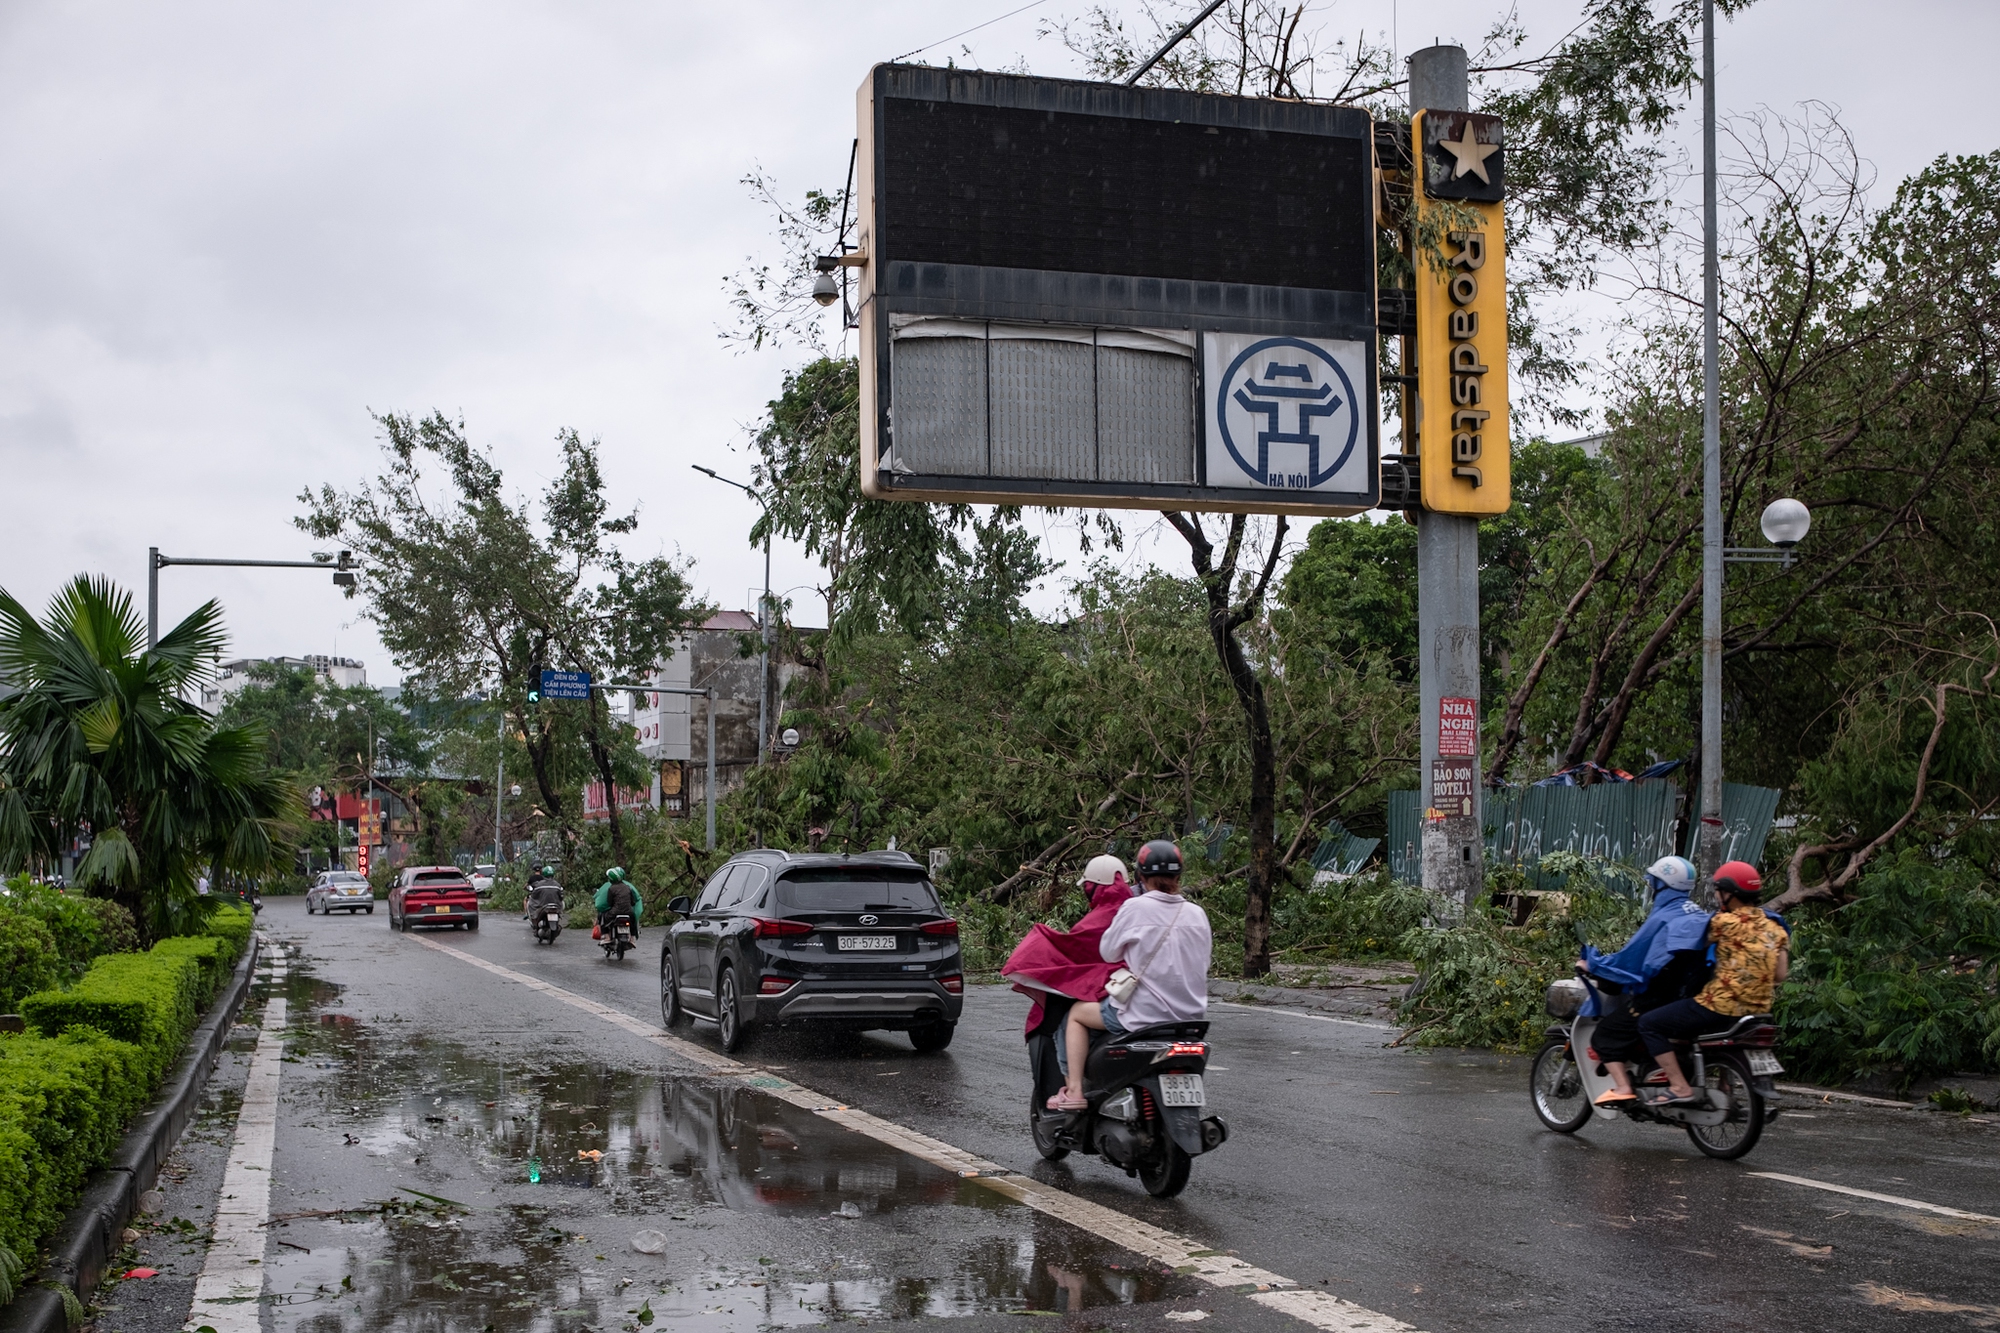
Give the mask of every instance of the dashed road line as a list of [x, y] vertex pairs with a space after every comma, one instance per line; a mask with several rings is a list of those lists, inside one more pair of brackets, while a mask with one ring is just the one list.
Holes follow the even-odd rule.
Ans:
[[[284, 996], [268, 997], [242, 1098], [216, 1210], [211, 1243], [195, 1287], [187, 1328], [210, 1326], [218, 1333], [259, 1333], [264, 1254], [270, 1194], [287, 1006]], [[283, 947], [273, 947], [268, 982], [275, 987], [286, 979], [286, 965]]]
[[1963, 1220], [2000, 1224], [2000, 1218], [1908, 1198], [1785, 1174], [1753, 1171], [1749, 1175], [1927, 1212]]
[[1222, 1290], [1233, 1292], [1330, 1333], [1419, 1333], [1411, 1325], [1218, 1252], [1201, 1243], [1045, 1185], [947, 1143], [846, 1104], [810, 1088], [670, 1034], [631, 1015], [537, 978], [418, 935], [416, 942], [590, 1014], [715, 1073], [741, 1075], [747, 1085], [846, 1128], [960, 1175], [987, 1189], [1040, 1212], [1112, 1240], [1123, 1247]]

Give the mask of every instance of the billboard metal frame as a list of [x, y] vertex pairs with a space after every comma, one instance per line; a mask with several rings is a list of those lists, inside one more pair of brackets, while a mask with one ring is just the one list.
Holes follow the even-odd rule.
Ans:
[[[875, 499], [1341, 516], [1376, 508], [1380, 497], [1379, 338], [1375, 283], [1375, 190], [1372, 183], [1373, 124], [1365, 112], [1354, 108], [907, 65], [877, 65], [859, 90], [860, 145], [857, 160], [858, 248], [841, 263], [858, 270], [858, 325], [862, 351], [860, 451], [862, 490]], [[876, 108], [889, 97], [1355, 139], [1369, 158], [1371, 179], [1354, 203], [1356, 236], [1366, 236], [1368, 290], [1341, 291], [1207, 280], [929, 262], [884, 251], [879, 223], [882, 203], [878, 166], [886, 154], [886, 118]], [[923, 474], [884, 467], [885, 452], [893, 459], [891, 317], [897, 315], [1080, 329], [1182, 330], [1195, 335], [1193, 399], [1196, 484]], [[1205, 484], [1206, 419], [1201, 336], [1208, 333], [1247, 333], [1356, 342], [1365, 348], [1366, 382], [1355, 403], [1367, 450], [1365, 490], [1344, 492], [1223, 487]]]

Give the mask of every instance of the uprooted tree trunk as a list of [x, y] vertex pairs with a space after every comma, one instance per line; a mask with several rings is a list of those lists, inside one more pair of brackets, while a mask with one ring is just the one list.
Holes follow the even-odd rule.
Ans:
[[1245, 719], [1250, 763], [1249, 823], [1252, 847], [1246, 885], [1243, 975], [1260, 977], [1270, 970], [1271, 900], [1280, 869], [1276, 837], [1277, 756], [1264, 686], [1236, 634], [1260, 611], [1282, 549], [1288, 519], [1279, 515], [1262, 571], [1239, 603], [1235, 599], [1235, 587], [1248, 516], [1232, 515], [1220, 562], [1198, 519], [1169, 511], [1163, 516], [1188, 542], [1196, 575], [1205, 594], [1209, 634]]
[[[1921, 809], [1927, 796], [1931, 768], [1946, 724], [1949, 695], [1957, 692], [1974, 698], [1990, 692], [1987, 688], [1972, 688], [1947, 681], [1934, 686], [1931, 697], [1923, 701], [1933, 714], [1933, 724], [1918, 764], [1911, 802], [1900, 817], [1872, 840], [1853, 834], [1823, 843], [1799, 845], [1788, 861], [1786, 890], [1766, 907], [1779, 913], [1806, 901], [1844, 898], [1873, 856], [1909, 827]], [[1845, 853], [1848, 859], [1836, 873], [1829, 864], [1827, 876], [1818, 883], [1809, 885], [1804, 881], [1804, 866], [1810, 861], [1835, 857]], [[1989, 687], [2000, 662], [1982, 678], [1981, 687]]]

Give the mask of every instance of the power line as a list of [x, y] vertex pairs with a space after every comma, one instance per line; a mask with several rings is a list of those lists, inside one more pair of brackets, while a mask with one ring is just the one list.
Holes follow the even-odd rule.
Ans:
[[943, 44], [980, 30], [1032, 8], [1039, 4], [1042, 0], [1030, 0], [1030, 2], [996, 17], [964, 30], [920, 47], [893, 58], [889, 63], [895, 63]]

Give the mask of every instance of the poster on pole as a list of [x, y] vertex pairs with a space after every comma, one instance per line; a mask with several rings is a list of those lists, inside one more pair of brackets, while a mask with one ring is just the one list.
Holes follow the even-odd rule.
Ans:
[[1439, 728], [1438, 753], [1443, 756], [1464, 756], [1476, 758], [1479, 752], [1477, 701], [1471, 698], [1455, 697], [1442, 697], [1439, 702]]

